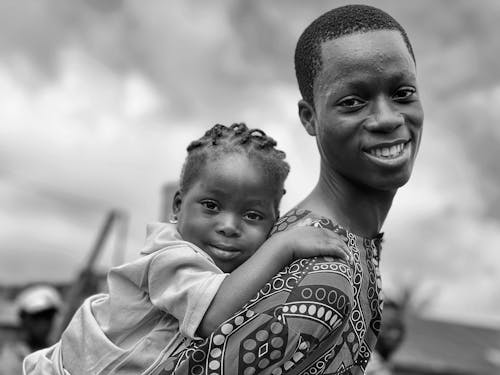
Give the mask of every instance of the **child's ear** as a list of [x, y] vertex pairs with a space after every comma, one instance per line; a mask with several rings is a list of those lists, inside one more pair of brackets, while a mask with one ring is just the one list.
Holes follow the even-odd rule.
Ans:
[[182, 202], [182, 196], [180, 190], [179, 190], [175, 192], [174, 197], [172, 203], [172, 212], [175, 216], [176, 215], [180, 212], [180, 210]]
[[312, 136], [316, 136], [316, 119], [314, 107], [309, 103], [302, 99], [298, 103], [298, 111], [299, 117], [301, 122], [308, 134]]

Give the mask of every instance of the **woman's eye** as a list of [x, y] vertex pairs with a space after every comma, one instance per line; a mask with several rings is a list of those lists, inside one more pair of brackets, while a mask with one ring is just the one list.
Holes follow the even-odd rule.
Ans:
[[395, 100], [404, 101], [412, 98], [416, 93], [416, 89], [412, 87], [405, 87], [398, 90], [397, 91], [394, 96], [394, 98]]
[[263, 219], [263, 216], [260, 214], [256, 212], [248, 212], [244, 215], [246, 219], [253, 221], [259, 221]]
[[202, 201], [201, 204], [203, 207], [209, 210], [214, 211], [218, 210], [218, 206], [216, 202], [210, 201]]
[[357, 109], [361, 107], [365, 104], [365, 101], [357, 97], [346, 97], [338, 102], [338, 105], [346, 109]]

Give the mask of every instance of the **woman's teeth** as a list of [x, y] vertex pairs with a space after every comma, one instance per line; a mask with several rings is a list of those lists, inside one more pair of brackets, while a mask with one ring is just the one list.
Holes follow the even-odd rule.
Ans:
[[400, 144], [394, 145], [390, 147], [385, 147], [370, 149], [369, 152], [372, 155], [381, 158], [393, 158], [398, 156], [403, 152], [404, 148], [404, 144], [402, 143]]

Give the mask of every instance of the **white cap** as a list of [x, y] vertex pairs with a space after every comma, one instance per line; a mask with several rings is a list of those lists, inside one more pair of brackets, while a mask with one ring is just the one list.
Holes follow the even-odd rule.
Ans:
[[62, 302], [59, 292], [53, 287], [45, 285], [31, 286], [22, 291], [16, 299], [16, 304], [19, 312], [23, 311], [31, 314], [50, 309], [60, 309]]

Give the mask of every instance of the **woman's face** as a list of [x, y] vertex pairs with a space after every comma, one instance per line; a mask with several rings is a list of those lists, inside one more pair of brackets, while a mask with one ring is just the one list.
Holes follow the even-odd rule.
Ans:
[[315, 104], [313, 114], [314, 130], [323, 165], [355, 183], [379, 190], [395, 190], [406, 183], [410, 177], [420, 142], [423, 122], [423, 112], [417, 89], [415, 64], [399, 32], [384, 30], [355, 34], [324, 42], [322, 46], [322, 70], [315, 79], [314, 92]]

